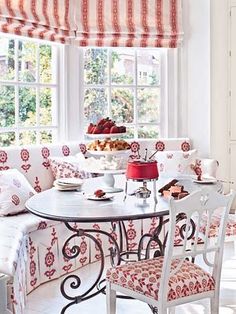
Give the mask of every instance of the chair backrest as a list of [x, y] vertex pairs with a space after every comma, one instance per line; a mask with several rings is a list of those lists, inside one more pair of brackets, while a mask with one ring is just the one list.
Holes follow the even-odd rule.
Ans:
[[[194, 258], [199, 255], [202, 255], [203, 260], [202, 261], [210, 269], [216, 285], [219, 285], [221, 271], [225, 232], [229, 211], [236, 193], [232, 191], [227, 195], [221, 194], [208, 188], [205, 188], [194, 192], [188, 196], [180, 200], [174, 200], [172, 197], [169, 201], [170, 221], [163, 265], [163, 268], [159, 292], [160, 300], [166, 300], [167, 296], [169, 278], [179, 269], [186, 258]], [[176, 224], [179, 218], [181, 217], [185, 220], [183, 231], [183, 246], [178, 250], [174, 250], [174, 241]], [[215, 211], [220, 209], [221, 209], [222, 214], [217, 236], [214, 237], [214, 241], [209, 237], [211, 224], [211, 218]], [[179, 260], [178, 267], [171, 271], [171, 264], [172, 260], [178, 258]], [[199, 245], [199, 239], [201, 239], [201, 245]]]

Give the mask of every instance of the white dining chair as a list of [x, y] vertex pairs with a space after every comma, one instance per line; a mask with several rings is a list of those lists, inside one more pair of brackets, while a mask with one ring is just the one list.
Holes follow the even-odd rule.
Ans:
[[[107, 281], [106, 291], [107, 299], [107, 314], [116, 314], [116, 291], [123, 294], [142, 301], [157, 309], [157, 314], [166, 314], [169, 309], [173, 314], [175, 306], [205, 298], [210, 298], [211, 314], [219, 314], [219, 297], [220, 281], [226, 224], [230, 208], [235, 195], [235, 191], [231, 191], [227, 196], [208, 189], [203, 189], [195, 192], [180, 200], [169, 199], [169, 204], [170, 220], [168, 232], [168, 238], [165, 250], [165, 255], [161, 257], [129, 263], [117, 266], [108, 270], [106, 275]], [[181, 252], [174, 249], [174, 241], [176, 221], [177, 216], [184, 213], [186, 226], [183, 244], [181, 248]], [[211, 218], [215, 210], [222, 209], [222, 217], [218, 234], [213, 243], [209, 236]], [[194, 219], [195, 225], [194, 236], [190, 239], [189, 235], [192, 231], [191, 219]], [[201, 230], [202, 218], [204, 215], [204, 225], [207, 214], [207, 223], [204, 229], [204, 234]], [[203, 244], [199, 245], [198, 242], [199, 238], [203, 239]]]

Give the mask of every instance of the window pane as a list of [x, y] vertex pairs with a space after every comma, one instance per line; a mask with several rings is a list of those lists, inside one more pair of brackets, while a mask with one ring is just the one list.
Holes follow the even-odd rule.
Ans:
[[[43, 83], [50, 83], [53, 81], [55, 81], [55, 77], [53, 78], [53, 57], [53, 50], [51, 46], [49, 45], [40, 45], [39, 48], [39, 64], [40, 82]], [[55, 65], [57, 63], [55, 62], [54, 62]]]
[[15, 123], [15, 90], [14, 86], [0, 86], [0, 127], [10, 127], [14, 125]]
[[34, 43], [30, 41], [30, 42], [19, 41], [18, 46], [18, 52], [19, 58], [18, 63], [19, 75], [19, 79], [20, 81], [31, 82], [35, 82], [36, 80], [36, 57], [37, 45]]
[[142, 126], [138, 128], [138, 138], [158, 138], [160, 133], [159, 131], [159, 127], [157, 126]]
[[45, 131], [40, 131], [40, 144], [48, 143], [52, 143], [52, 131], [50, 130], [43, 130]]
[[134, 133], [135, 131], [133, 127], [126, 127], [125, 139], [126, 138], [134, 138]]
[[96, 85], [107, 84], [108, 80], [108, 50], [106, 49], [100, 49], [92, 48], [90, 49], [86, 49], [85, 51], [84, 74], [84, 78], [85, 84], [91, 84]]
[[160, 90], [155, 88], [141, 88], [143, 89], [138, 89], [137, 96], [137, 101], [138, 121], [140, 123], [152, 123], [159, 122], [160, 120]]
[[133, 90], [129, 88], [113, 88], [111, 94], [111, 106], [112, 118], [118, 123], [129, 123], [133, 122], [134, 114], [134, 101]]
[[15, 53], [15, 44], [14, 40], [1, 37], [0, 38], [0, 79], [3, 80], [13, 80], [15, 76], [15, 63], [14, 59]]
[[40, 91], [40, 113], [39, 111], [40, 117], [40, 125], [49, 125], [56, 124], [57, 118], [56, 114], [56, 110], [55, 105], [56, 105], [55, 96], [55, 89], [47, 88], [41, 88]]
[[107, 93], [107, 89], [103, 88], [97, 88], [99, 89], [92, 88], [90, 89], [86, 89], [85, 91], [84, 104], [84, 110], [85, 122], [86, 126], [89, 122], [96, 123], [100, 118], [108, 116], [108, 104]]
[[130, 49], [120, 49], [118, 50], [113, 50], [111, 54], [111, 80], [113, 84], [132, 84], [134, 81], [134, 71], [135, 61], [134, 50]]
[[20, 132], [19, 137], [19, 141], [20, 145], [22, 145], [35, 144], [36, 142], [36, 131], [22, 131], [24, 132]]
[[138, 85], [159, 85], [160, 83], [160, 54], [158, 50], [148, 50], [144, 49], [146, 50], [138, 50], [137, 53], [137, 71]]
[[36, 90], [35, 88], [27, 87], [23, 87], [19, 88], [19, 120], [20, 124], [26, 126], [35, 125], [36, 123]]
[[0, 146], [6, 146], [15, 145], [15, 132], [8, 132], [4, 133], [0, 133]]

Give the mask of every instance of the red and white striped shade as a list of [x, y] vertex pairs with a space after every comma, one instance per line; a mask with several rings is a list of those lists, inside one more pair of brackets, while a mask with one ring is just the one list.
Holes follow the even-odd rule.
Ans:
[[71, 38], [75, 37], [76, 26], [74, 22], [74, 10], [73, 1], [69, 0], [0, 0], [0, 30], [1, 32], [48, 40], [64, 43], [68, 43]]
[[150, 47], [176, 47], [180, 45], [183, 33], [182, 28], [182, 13], [181, 0], [92, 0], [77, 0], [78, 6], [76, 12], [77, 35], [76, 44], [80, 46], [93, 46]]
[[66, 43], [73, 43], [79, 46], [84, 46], [141, 47], [178, 47], [182, 40], [183, 35], [182, 26], [182, 13], [181, 0], [0, 0], [0, 31], [8, 33]]

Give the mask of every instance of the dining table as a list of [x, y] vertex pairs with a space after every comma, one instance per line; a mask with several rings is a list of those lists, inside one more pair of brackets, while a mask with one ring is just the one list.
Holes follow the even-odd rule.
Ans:
[[[150, 253], [153, 248], [153, 241], [158, 244], [153, 253], [154, 257], [164, 255], [164, 251], [166, 242], [166, 236], [163, 240], [160, 235], [164, 225], [168, 222], [168, 217], [169, 211], [168, 200], [158, 193], [153, 198], [153, 182], [148, 180], [142, 181], [131, 181], [127, 186], [127, 181], [125, 175], [115, 175], [116, 185], [126, 191], [112, 194], [107, 193], [105, 197], [101, 199], [94, 197], [94, 192], [99, 189], [102, 189], [102, 177], [85, 179], [80, 190], [64, 191], [58, 190], [54, 187], [39, 193], [31, 197], [26, 203], [27, 210], [33, 214], [46, 219], [62, 222], [71, 232], [71, 236], [65, 240], [62, 250], [63, 256], [67, 259], [73, 259], [78, 257], [80, 253], [80, 248], [77, 244], [70, 247], [68, 252], [68, 248], [73, 239], [83, 237], [90, 239], [99, 251], [100, 255], [100, 266], [98, 266], [98, 274], [87, 290], [81, 294], [76, 294], [73, 292], [82, 285], [79, 275], [73, 273], [66, 276], [61, 282], [60, 288], [62, 295], [70, 302], [62, 308], [61, 313], [65, 313], [68, 308], [73, 305], [89, 299], [100, 293], [105, 291], [105, 285], [100, 284], [104, 281], [104, 275], [106, 254], [103, 249], [102, 245], [95, 235], [98, 233], [108, 238], [109, 242], [111, 246], [109, 250], [111, 267], [133, 259], [134, 254], [138, 260], [150, 257]], [[158, 225], [151, 234], [146, 233], [141, 236], [137, 251], [131, 251], [127, 245], [127, 237], [125, 221], [142, 219], [158, 217]], [[194, 182], [191, 177], [185, 177], [183, 178], [178, 178], [178, 184], [184, 186], [184, 189], [190, 193], [202, 187], [222, 192], [222, 183], [216, 180], [205, 185]], [[139, 198], [135, 196], [133, 192], [144, 184], [152, 192], [149, 198]], [[88, 227], [88, 223], [110, 223], [112, 231], [100, 230]], [[158, 190], [174, 178], [163, 178], [156, 181], [155, 187]], [[71, 295], [65, 290], [70, 281], [70, 287], [73, 291]], [[118, 227], [119, 233], [119, 237], [114, 237], [114, 232]], [[75, 227], [74, 223], [79, 223], [79, 227]], [[180, 216], [180, 220], [184, 218]], [[192, 226], [194, 230], [194, 222]], [[144, 250], [144, 242], [146, 246]]]

